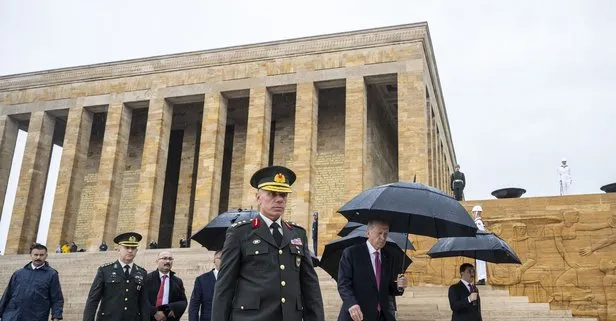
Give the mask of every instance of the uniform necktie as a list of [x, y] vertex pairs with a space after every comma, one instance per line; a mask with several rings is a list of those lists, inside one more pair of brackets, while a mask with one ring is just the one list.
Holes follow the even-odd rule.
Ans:
[[157, 307], [162, 305], [163, 300], [165, 283], [167, 276], [168, 275], [164, 275], [163, 274], [162, 279], [158, 292], [156, 301], [156, 305]]
[[277, 222], [273, 222], [270, 226], [273, 230], [273, 236], [278, 246], [280, 246], [282, 242], [282, 235], [279, 230], [280, 226]]
[[[375, 275], [377, 287], [377, 291], [378, 290], [380, 289], [380, 285], [381, 269], [382, 269], [380, 257], [378, 250], [374, 252], [375, 258]], [[380, 303], [378, 303], [377, 306], [377, 311], [380, 311], [381, 309]]]
[[128, 279], [130, 278], [130, 273], [129, 271], [130, 267], [128, 264], [124, 266], [124, 268], [125, 278]]

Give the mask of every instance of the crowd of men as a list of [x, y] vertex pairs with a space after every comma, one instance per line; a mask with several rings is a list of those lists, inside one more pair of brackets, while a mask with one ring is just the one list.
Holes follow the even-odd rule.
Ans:
[[[305, 229], [297, 224], [283, 219], [291, 186], [296, 180], [296, 174], [284, 166], [271, 166], [258, 170], [252, 177], [250, 183], [255, 189], [259, 215], [253, 219], [236, 222], [228, 228], [223, 250], [214, 254], [214, 270], [197, 277], [190, 301], [188, 303], [182, 280], [172, 271], [174, 259], [171, 251], [161, 251], [157, 258], [157, 269], [150, 273], [134, 262], [142, 236], [133, 232], [120, 234], [113, 240], [118, 246], [118, 260], [98, 267], [84, 307], [83, 321], [158, 321], [179, 320], [188, 307], [189, 321], [324, 321], [324, 309], [318, 277], [313, 266]], [[375, 220], [368, 223], [367, 241], [344, 249], [339, 266], [338, 289], [342, 301], [338, 321], [396, 321], [396, 313], [392, 298], [403, 294], [408, 283], [403, 274], [394, 273], [392, 258], [383, 250], [389, 233], [388, 222]], [[31, 249], [32, 262], [14, 274], [0, 301], [0, 321], [43, 321], [49, 319], [50, 309], [52, 321], [61, 320], [64, 300], [57, 272], [46, 263], [47, 251], [45, 246], [38, 244]], [[481, 320], [479, 294], [472, 284], [475, 272], [472, 265], [461, 265], [460, 270], [461, 281], [449, 289], [449, 299], [453, 313], [452, 320]], [[313, 219], [318, 220], [316, 212]]]

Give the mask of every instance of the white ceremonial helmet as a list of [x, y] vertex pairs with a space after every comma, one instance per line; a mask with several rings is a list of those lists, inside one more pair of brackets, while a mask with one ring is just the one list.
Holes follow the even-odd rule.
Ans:
[[481, 206], [479, 205], [477, 205], [472, 208], [472, 212], [481, 212], [483, 211]]

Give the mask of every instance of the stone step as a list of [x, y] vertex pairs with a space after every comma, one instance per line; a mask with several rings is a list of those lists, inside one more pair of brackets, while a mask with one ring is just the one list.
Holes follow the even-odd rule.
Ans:
[[[64, 320], [80, 320], [89, 290], [98, 266], [116, 260], [118, 252], [92, 253], [81, 253], [59, 254], [51, 253], [48, 260], [52, 266], [60, 272], [60, 277], [65, 297]], [[585, 321], [596, 320], [593, 318], [571, 318], [571, 310], [550, 310], [548, 303], [529, 303], [527, 297], [510, 296], [507, 290], [487, 285], [478, 287], [482, 297], [482, 308], [483, 320], [514, 321], [563, 321], [568, 320]], [[403, 297], [397, 297], [398, 321], [451, 321], [451, 312], [447, 298], [448, 286], [423, 285], [408, 287]], [[212, 268], [213, 253], [199, 247], [189, 249], [173, 249], [174, 259], [174, 270], [184, 281], [187, 296], [190, 298], [195, 278]], [[326, 321], [336, 321], [341, 304], [336, 282], [322, 269], [317, 267], [316, 271], [319, 278], [325, 306]], [[10, 277], [15, 270], [24, 266], [30, 259], [26, 254], [17, 256], [0, 256], [0, 288], [4, 288]], [[155, 270], [155, 260], [160, 250], [140, 250], [135, 262], [149, 271]]]

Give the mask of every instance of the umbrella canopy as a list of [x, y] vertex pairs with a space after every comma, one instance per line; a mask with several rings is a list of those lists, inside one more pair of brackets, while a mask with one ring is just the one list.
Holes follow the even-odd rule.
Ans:
[[339, 232], [337, 235], [341, 237], [347, 236], [348, 234], [354, 230], [359, 227], [364, 226], [364, 224], [353, 222], [348, 222]]
[[[345, 226], [338, 234], [338, 235], [343, 237], [348, 235], [351, 233], [355, 233], [352, 235], [358, 236], [362, 236], [367, 239], [366, 235], [367, 231], [367, 225], [362, 224], [353, 222], [348, 222]], [[394, 242], [402, 249], [406, 249], [415, 250], [415, 249], [411, 242], [408, 238], [407, 234], [403, 233], [390, 232], [388, 235], [388, 242], [390, 238]], [[347, 229], [346, 235], [344, 232], [346, 226], [353, 226], [353, 229]]]
[[467, 236], [474, 236], [477, 230], [476, 226], [468, 213], [460, 203], [453, 198], [437, 189], [419, 183], [403, 182], [398, 182], [379, 186], [366, 190], [353, 198], [338, 211], [351, 222], [366, 224], [371, 220], [378, 219], [389, 223], [391, 232], [407, 233], [440, 238], [444, 237]]
[[192, 235], [191, 238], [209, 250], [214, 251], [222, 250], [226, 235], [227, 228], [231, 226], [233, 223], [245, 220], [249, 220], [258, 216], [260, 212], [253, 210], [233, 210], [222, 213], [216, 217], [204, 227]]
[[[367, 238], [365, 231], [358, 228], [345, 237], [332, 241], [325, 245], [324, 251], [320, 261], [319, 266], [329, 274], [332, 278], [337, 279], [338, 273], [339, 263], [342, 257], [343, 250], [348, 247], [366, 242]], [[405, 271], [412, 262], [411, 258], [404, 253], [403, 249], [404, 243], [402, 243], [402, 247], [398, 244], [389, 236], [383, 251], [387, 252], [393, 260], [392, 265], [392, 275], [396, 275]], [[408, 247], [412, 249], [412, 244]], [[402, 265], [403, 267], [403, 271], [401, 271]]]
[[510, 263], [521, 264], [521, 262], [511, 247], [503, 240], [492, 233], [480, 231], [478, 231], [476, 237], [455, 237], [439, 239], [435, 245], [431, 248], [427, 254], [433, 258], [437, 258], [458, 256], [462, 256], [481, 260], [494, 263]]

